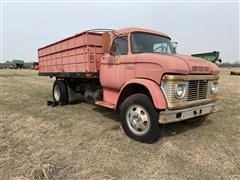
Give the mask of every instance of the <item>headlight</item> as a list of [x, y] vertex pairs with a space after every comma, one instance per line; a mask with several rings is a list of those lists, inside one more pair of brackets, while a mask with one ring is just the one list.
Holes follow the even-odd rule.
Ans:
[[217, 93], [218, 89], [218, 82], [216, 81], [212, 81], [214, 82], [211, 82], [210, 90], [211, 94], [213, 94]]
[[183, 98], [185, 96], [186, 90], [186, 84], [180, 83], [181, 84], [176, 84], [175, 89], [175, 97], [178, 99]]

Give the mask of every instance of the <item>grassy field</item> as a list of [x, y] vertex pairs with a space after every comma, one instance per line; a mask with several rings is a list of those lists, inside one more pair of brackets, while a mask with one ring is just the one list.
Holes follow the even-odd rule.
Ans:
[[221, 111], [210, 116], [209, 120], [199, 126], [187, 125], [183, 123], [176, 123], [164, 126], [163, 137], [154, 144], [143, 144], [128, 138], [121, 128], [118, 115], [109, 110], [84, 103], [55, 107], [48, 107], [45, 102], [51, 99], [51, 91], [53, 80], [47, 77], [39, 77], [35, 71], [25, 70], [1, 70], [1, 114], [0, 171], [1, 179], [79, 179], [240, 179], [240, 76], [229, 76], [230, 69], [221, 69], [220, 82], [220, 97], [219, 104]]

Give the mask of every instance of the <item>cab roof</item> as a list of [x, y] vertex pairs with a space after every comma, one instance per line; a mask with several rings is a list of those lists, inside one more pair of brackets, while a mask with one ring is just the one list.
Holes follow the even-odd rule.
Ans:
[[128, 34], [134, 32], [143, 32], [155, 34], [168, 37], [170, 38], [167, 34], [160, 32], [148, 29], [142, 28], [136, 28], [128, 27], [130, 28], [125, 28], [117, 30], [117, 32], [121, 34], [126, 34], [124, 33]]

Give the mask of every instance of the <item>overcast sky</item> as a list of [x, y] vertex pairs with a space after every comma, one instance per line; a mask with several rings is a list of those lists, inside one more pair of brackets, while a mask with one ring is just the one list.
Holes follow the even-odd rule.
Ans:
[[26, 61], [37, 61], [37, 49], [48, 44], [75, 34], [87, 29], [98, 28], [106, 28], [117, 29], [127, 27], [141, 27], [153, 29], [162, 32], [167, 33], [173, 40], [178, 42], [178, 53], [183, 54], [188, 54], [214, 51], [215, 50], [220, 51], [220, 55], [225, 62], [234, 62], [240, 60], [239, 55], [239, 3], [235, 2], [227, 3], [206, 2], [202, 3], [138, 3], [58, 3], [11, 3], [3, 2], [3, 46], [1, 49], [3, 57], [3, 61], [15, 59], [23, 59]]

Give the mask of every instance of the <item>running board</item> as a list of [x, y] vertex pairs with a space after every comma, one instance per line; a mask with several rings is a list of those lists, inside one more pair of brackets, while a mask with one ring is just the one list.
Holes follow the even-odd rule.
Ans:
[[112, 104], [108, 102], [104, 101], [96, 101], [95, 104], [101, 106], [108, 108], [113, 109], [115, 108], [115, 104]]

